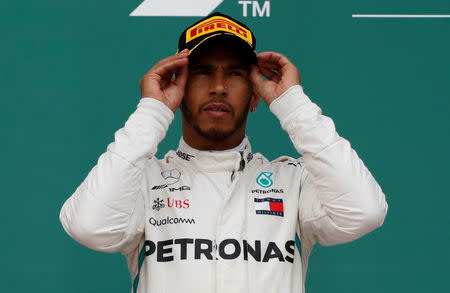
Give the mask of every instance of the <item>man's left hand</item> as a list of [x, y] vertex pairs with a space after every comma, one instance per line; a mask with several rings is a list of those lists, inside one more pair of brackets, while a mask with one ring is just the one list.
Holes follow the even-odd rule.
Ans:
[[[280, 53], [272, 52], [264, 52], [257, 55], [258, 61], [258, 66], [252, 66], [250, 77], [253, 84], [255, 95], [262, 98], [268, 106], [269, 104], [292, 86], [299, 85], [301, 79], [297, 67], [286, 57]], [[263, 80], [263, 76], [268, 80]]]

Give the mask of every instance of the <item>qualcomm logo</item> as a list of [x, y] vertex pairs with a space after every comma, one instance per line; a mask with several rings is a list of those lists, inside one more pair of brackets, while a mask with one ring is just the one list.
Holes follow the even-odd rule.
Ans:
[[223, 2], [223, 0], [144, 0], [129, 16], [206, 16], [209, 14]]
[[271, 178], [273, 174], [272, 172], [261, 172], [258, 176], [256, 180], [257, 183], [262, 187], [267, 188], [273, 185], [273, 181]]

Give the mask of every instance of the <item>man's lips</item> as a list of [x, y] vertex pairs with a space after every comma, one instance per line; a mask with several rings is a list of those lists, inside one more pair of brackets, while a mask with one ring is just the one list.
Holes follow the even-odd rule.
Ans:
[[231, 112], [231, 108], [227, 105], [222, 103], [212, 103], [208, 104], [202, 109], [209, 114], [214, 116], [215, 117], [220, 117], [226, 115], [226, 114]]

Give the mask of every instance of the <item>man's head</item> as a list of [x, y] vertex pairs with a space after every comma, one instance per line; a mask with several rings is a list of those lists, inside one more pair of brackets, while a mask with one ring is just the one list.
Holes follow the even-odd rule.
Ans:
[[251, 62], [256, 64], [257, 60], [255, 51], [256, 47], [256, 39], [249, 27], [235, 19], [222, 13], [216, 12], [200, 20], [186, 28], [179, 37], [178, 46], [178, 52], [180, 52], [184, 49], [188, 49], [190, 53], [194, 52], [197, 48], [202, 47], [204, 43], [216, 38], [217, 37], [226, 35], [242, 42], [242, 50], [248, 51]]
[[189, 58], [189, 74], [181, 107], [184, 139], [192, 146], [201, 149], [214, 149], [218, 150], [232, 148], [241, 142], [245, 135], [246, 121], [249, 109], [255, 109], [259, 100], [253, 96], [252, 84], [249, 77], [251, 65], [256, 62], [256, 56], [254, 50], [242, 38], [228, 34], [219, 34], [204, 40], [191, 51]]

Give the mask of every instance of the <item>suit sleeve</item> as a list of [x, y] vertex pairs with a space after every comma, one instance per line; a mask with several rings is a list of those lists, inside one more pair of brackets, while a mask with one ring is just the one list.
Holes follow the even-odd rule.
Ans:
[[332, 121], [329, 117], [322, 115], [321, 109], [305, 95], [301, 86], [297, 85], [292, 87], [270, 104], [270, 109], [279, 119], [282, 126], [288, 133], [297, 151], [301, 154], [304, 165], [304, 171], [301, 176], [301, 187], [299, 203], [299, 216], [302, 234], [306, 235], [326, 246], [348, 242], [356, 239], [368, 233], [382, 225], [387, 211], [387, 204], [382, 190], [370, 172], [352, 148], [349, 141], [339, 136]]
[[100, 156], [96, 165], [70, 198], [65, 202], [60, 212], [60, 220], [64, 229], [73, 239], [90, 248], [101, 251], [110, 252], [124, 251], [137, 245], [143, 233], [144, 227], [143, 223], [144, 207], [142, 192], [142, 184], [144, 176], [144, 167], [155, 154], [159, 143], [164, 137], [169, 126], [174, 117], [173, 112], [161, 102], [151, 98], [142, 98], [136, 110], [129, 118], [124, 127], [115, 132], [115, 140], [107, 146], [107, 151]]

